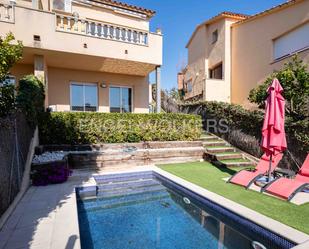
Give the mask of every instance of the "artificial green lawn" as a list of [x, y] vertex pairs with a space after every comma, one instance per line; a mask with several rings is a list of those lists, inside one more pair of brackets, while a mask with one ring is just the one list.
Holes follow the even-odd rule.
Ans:
[[228, 177], [237, 171], [233, 169], [223, 168], [218, 168], [207, 162], [195, 162], [193, 163], [188, 163], [164, 165], [160, 166], [160, 168], [175, 175], [200, 186], [208, 190], [218, 194], [245, 206], [267, 216], [301, 231], [309, 234], [309, 203], [300, 206], [269, 196], [250, 190], [246, 190], [239, 186], [225, 183], [222, 179]]

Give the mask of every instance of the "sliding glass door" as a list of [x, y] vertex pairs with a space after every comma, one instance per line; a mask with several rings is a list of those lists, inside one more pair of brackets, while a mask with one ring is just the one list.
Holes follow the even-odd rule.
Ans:
[[110, 87], [110, 95], [109, 93], [110, 101], [110, 112], [128, 113], [132, 112], [132, 88], [126, 87]]
[[98, 91], [97, 86], [96, 84], [80, 83], [71, 83], [70, 89], [71, 95], [71, 110], [74, 111], [90, 111], [94, 112], [97, 111], [98, 107]]

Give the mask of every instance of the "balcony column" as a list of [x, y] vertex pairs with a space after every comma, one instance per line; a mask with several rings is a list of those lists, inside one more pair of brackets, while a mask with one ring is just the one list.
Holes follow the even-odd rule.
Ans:
[[49, 107], [48, 106], [48, 73], [46, 61], [44, 56], [42, 55], [34, 55], [34, 74], [37, 78], [41, 80], [45, 87], [45, 108]]
[[161, 111], [161, 68], [162, 67], [158, 66], [156, 68], [156, 113], [160, 113]]

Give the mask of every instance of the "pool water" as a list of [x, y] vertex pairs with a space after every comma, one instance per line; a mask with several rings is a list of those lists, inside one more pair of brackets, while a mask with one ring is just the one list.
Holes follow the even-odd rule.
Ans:
[[[239, 233], [235, 228], [228, 225], [223, 222], [219, 214], [217, 218], [214, 212], [210, 212], [206, 208], [202, 208], [196, 205], [194, 200], [180, 194], [182, 193], [169, 188], [160, 180], [155, 177], [151, 174], [145, 174], [141, 176], [131, 174], [120, 177], [116, 175], [104, 176], [96, 178], [99, 188], [97, 197], [93, 199], [85, 200], [78, 199], [78, 208], [80, 232], [82, 249], [203, 249], [252, 249], [252, 239], [259, 239], [258, 236], [249, 236]], [[274, 248], [279, 249], [279, 247], [268, 247], [268, 249]]]

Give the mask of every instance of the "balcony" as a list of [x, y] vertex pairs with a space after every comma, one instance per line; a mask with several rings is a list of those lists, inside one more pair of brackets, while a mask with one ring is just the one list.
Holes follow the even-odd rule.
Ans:
[[24, 54], [22, 63], [27, 64], [33, 63], [33, 54], [45, 55], [48, 65], [54, 67], [60, 67], [82, 70], [98, 71], [145, 76], [152, 71], [158, 66], [162, 64], [162, 35], [156, 33], [152, 33], [147, 30], [142, 30], [132, 27], [127, 27], [110, 23], [106, 23], [86, 18], [84, 19], [77, 16], [71, 16], [66, 13], [44, 11], [16, 5], [17, 6], [0, 3], [0, 37], [11, 31], [15, 36], [17, 40], [22, 40], [24, 47]]

